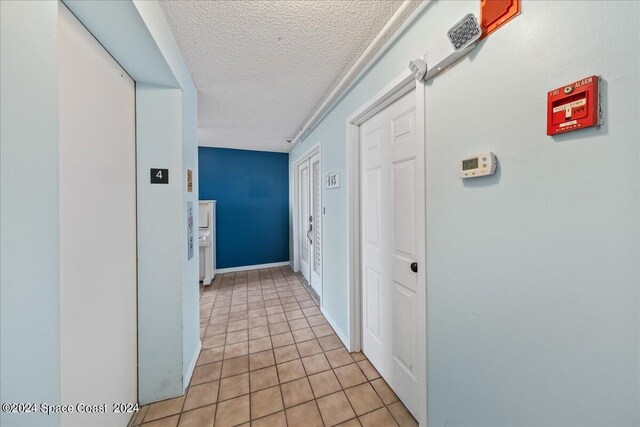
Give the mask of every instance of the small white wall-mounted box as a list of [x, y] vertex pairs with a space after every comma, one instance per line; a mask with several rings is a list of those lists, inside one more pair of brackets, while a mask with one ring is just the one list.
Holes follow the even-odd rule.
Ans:
[[458, 177], [462, 179], [479, 177], [483, 176], [492, 175], [495, 173], [497, 164], [497, 156], [492, 152], [483, 152], [476, 155], [462, 159], [458, 163]]

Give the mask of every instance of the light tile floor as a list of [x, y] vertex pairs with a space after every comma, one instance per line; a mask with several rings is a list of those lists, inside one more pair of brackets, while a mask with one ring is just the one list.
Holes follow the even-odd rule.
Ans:
[[130, 425], [147, 427], [204, 426], [228, 427], [237, 426], [357, 426], [417, 426], [416, 422], [394, 393], [362, 353], [349, 353], [319, 310], [307, 288], [289, 267], [223, 274], [210, 287], [200, 287], [200, 318], [202, 349], [189, 387], [185, 396], [143, 406]]

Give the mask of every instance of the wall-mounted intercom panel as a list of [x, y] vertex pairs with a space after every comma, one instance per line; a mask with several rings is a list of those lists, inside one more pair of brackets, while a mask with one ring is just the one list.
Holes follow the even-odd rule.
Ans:
[[560, 87], [548, 92], [547, 107], [547, 135], [554, 135], [589, 127], [601, 125], [599, 83], [600, 77], [594, 75]]

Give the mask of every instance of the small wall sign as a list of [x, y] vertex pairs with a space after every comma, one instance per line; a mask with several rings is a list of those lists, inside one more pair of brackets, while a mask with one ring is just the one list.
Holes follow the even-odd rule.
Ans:
[[151, 168], [150, 171], [150, 183], [153, 184], [168, 184], [169, 182], [169, 170], [165, 169]]
[[188, 192], [192, 192], [193, 190], [193, 183], [192, 170], [188, 169], [187, 170], [187, 190]]
[[325, 183], [325, 187], [326, 189], [330, 189], [339, 188], [340, 186], [340, 176], [339, 172], [331, 171], [333, 172], [329, 172], [326, 176]]

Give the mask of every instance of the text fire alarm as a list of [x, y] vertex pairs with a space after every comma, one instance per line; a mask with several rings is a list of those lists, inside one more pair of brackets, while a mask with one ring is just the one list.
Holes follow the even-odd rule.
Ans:
[[547, 109], [547, 135], [554, 135], [594, 126], [599, 126], [601, 122], [600, 106], [599, 83], [600, 77], [594, 75], [558, 88], [548, 92]]

